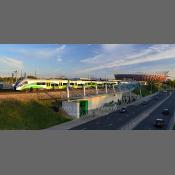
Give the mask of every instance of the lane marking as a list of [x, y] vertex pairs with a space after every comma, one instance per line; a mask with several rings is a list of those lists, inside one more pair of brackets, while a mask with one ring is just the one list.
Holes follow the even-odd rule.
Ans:
[[150, 113], [151, 113], [163, 103], [169, 98], [172, 96], [170, 95], [168, 96], [164, 99], [164, 100], [160, 102], [156, 105], [152, 107], [152, 108], [145, 111], [137, 117], [132, 120], [128, 123], [121, 127], [120, 130], [131, 130], [133, 129], [146, 118], [148, 117]]

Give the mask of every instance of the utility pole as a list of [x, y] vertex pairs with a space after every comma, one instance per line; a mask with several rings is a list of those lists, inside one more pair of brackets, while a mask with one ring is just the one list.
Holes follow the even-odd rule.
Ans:
[[12, 83], [14, 83], [14, 73], [12, 73]]
[[21, 71], [21, 79], [22, 77], [22, 69]]

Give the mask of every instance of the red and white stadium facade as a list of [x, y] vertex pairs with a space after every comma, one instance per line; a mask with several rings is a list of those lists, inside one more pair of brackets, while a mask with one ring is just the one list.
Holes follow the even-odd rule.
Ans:
[[133, 81], [152, 81], [161, 82], [165, 82], [168, 76], [168, 72], [163, 72], [159, 73], [141, 73], [125, 74], [116, 74], [114, 75], [116, 80]]

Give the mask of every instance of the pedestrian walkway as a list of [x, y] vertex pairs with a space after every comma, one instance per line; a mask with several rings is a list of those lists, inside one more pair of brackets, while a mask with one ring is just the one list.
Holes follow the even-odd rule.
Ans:
[[75, 119], [71, 121], [54, 126], [50, 128], [47, 128], [47, 130], [68, 130], [72, 128], [80, 125], [93, 120], [100, 117], [107, 115], [124, 107], [127, 107], [131, 105], [137, 105], [143, 102], [143, 101], [147, 101], [154, 96], [158, 94], [158, 92], [151, 95], [144, 97], [140, 98], [136, 101], [132, 102], [133, 103], [119, 105], [113, 104], [109, 106], [104, 106], [95, 110], [89, 112], [88, 115], [82, 117], [78, 119]]

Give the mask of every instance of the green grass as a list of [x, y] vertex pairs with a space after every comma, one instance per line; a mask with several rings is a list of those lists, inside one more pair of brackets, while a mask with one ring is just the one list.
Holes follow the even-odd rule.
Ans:
[[71, 120], [62, 112], [55, 113], [50, 107], [51, 106], [51, 102], [47, 101], [36, 101], [24, 102], [13, 100], [5, 100], [0, 102], [0, 129], [3, 130], [30, 130], [34, 130], [47, 128], [55, 125]]

